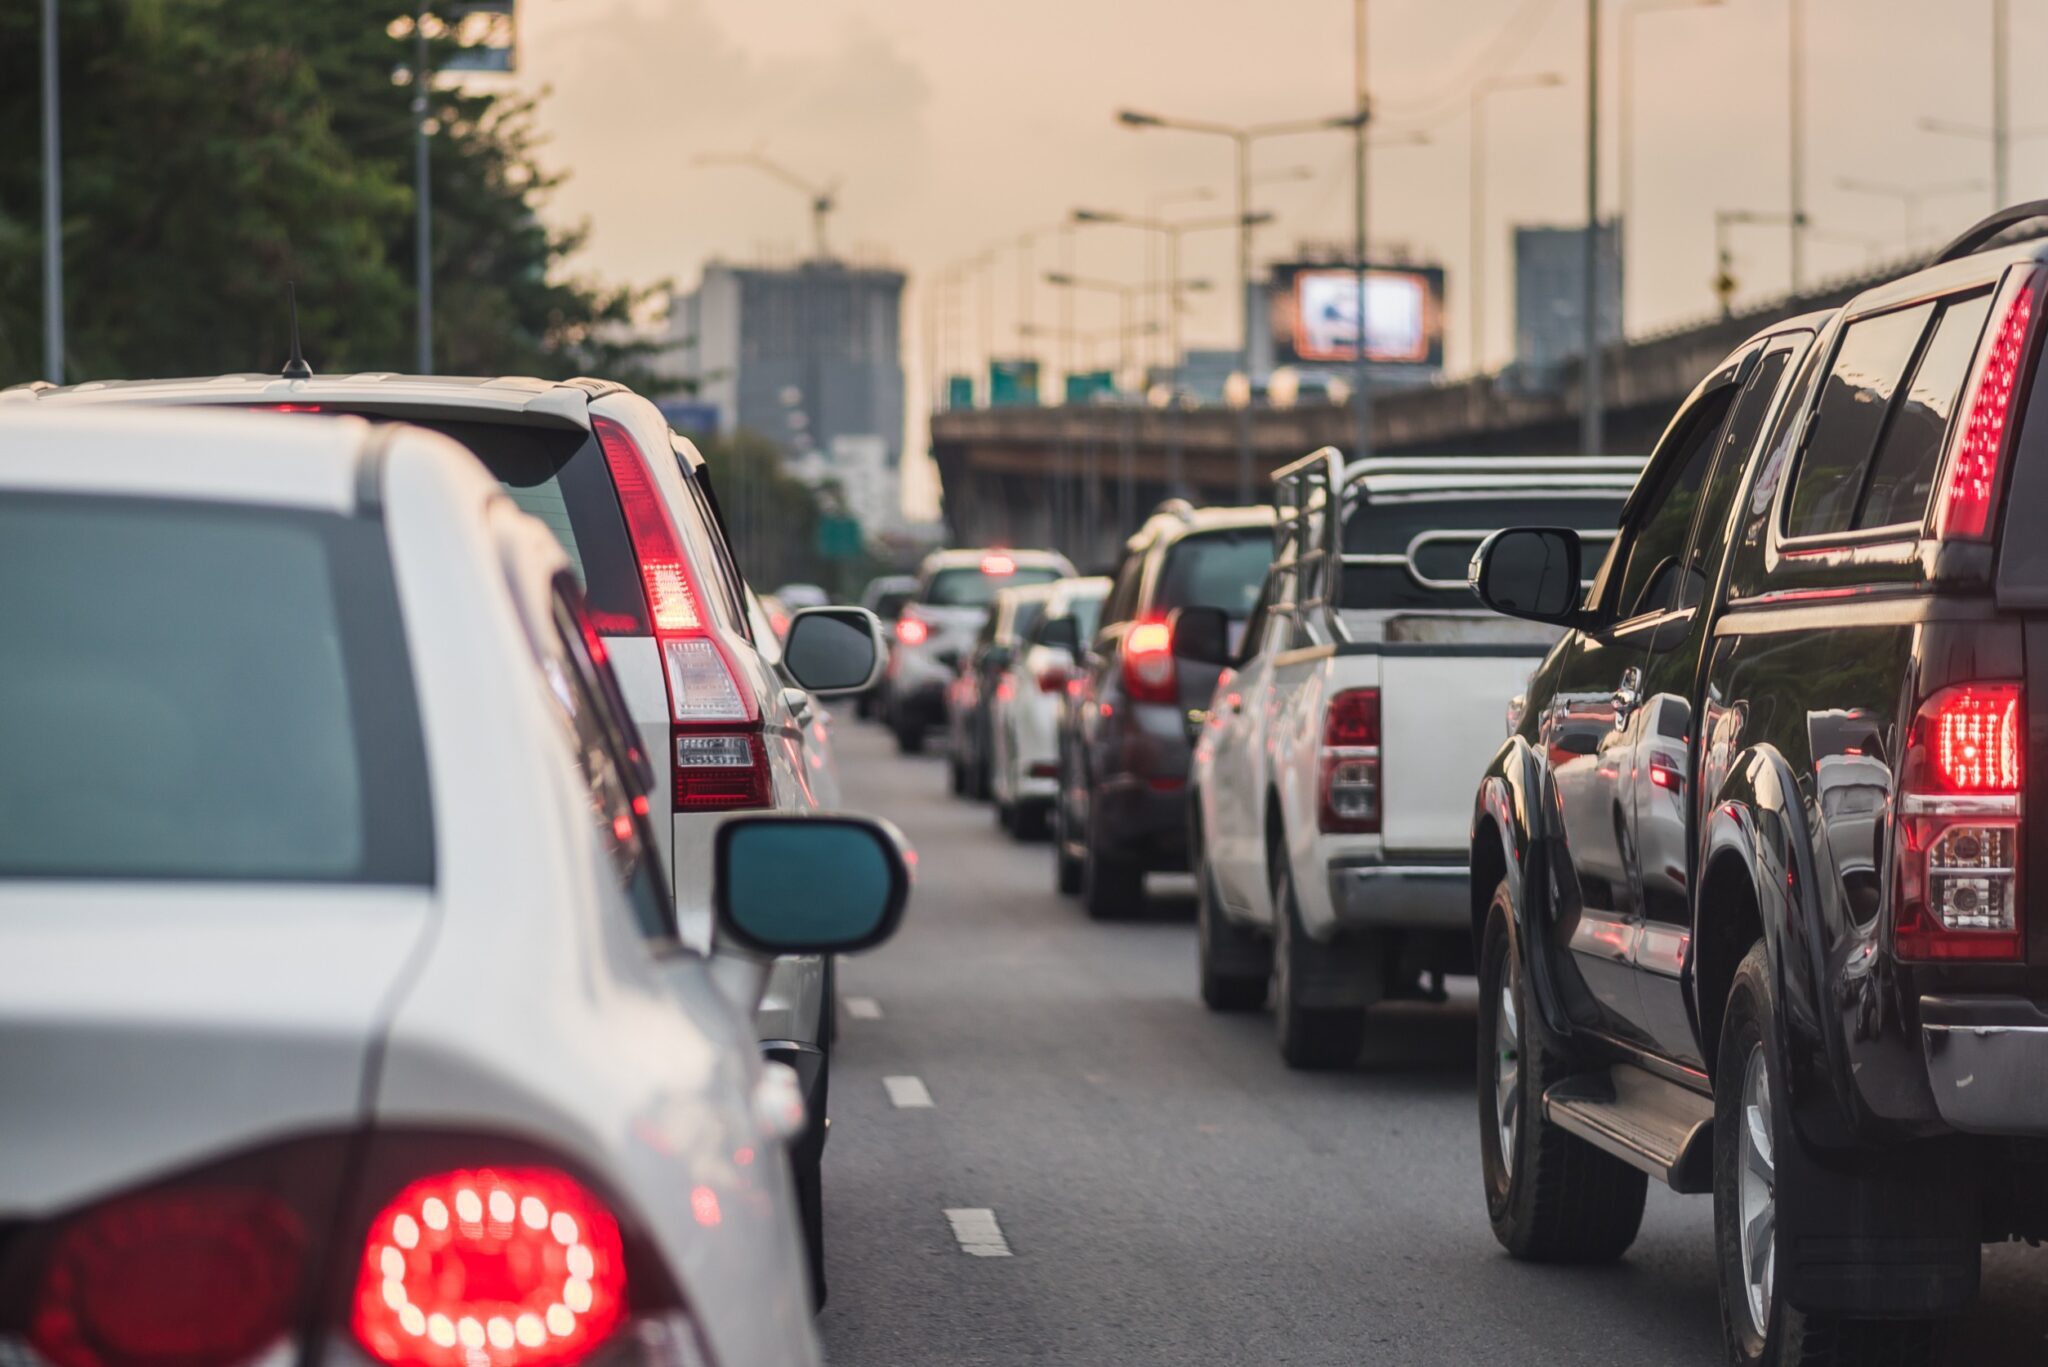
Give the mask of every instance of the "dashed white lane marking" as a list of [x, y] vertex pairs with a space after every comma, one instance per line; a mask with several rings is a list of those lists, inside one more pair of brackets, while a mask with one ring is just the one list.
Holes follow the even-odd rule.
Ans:
[[961, 1208], [944, 1210], [962, 1252], [975, 1257], [1011, 1257], [1012, 1252], [998, 1224], [993, 1210], [985, 1208]]
[[907, 1076], [884, 1076], [883, 1083], [893, 1105], [898, 1108], [931, 1108], [934, 1104], [931, 1093], [919, 1077]]
[[864, 1020], [880, 1020], [883, 1014], [879, 1003], [872, 997], [847, 997], [845, 1001], [845, 1008], [851, 1018]]

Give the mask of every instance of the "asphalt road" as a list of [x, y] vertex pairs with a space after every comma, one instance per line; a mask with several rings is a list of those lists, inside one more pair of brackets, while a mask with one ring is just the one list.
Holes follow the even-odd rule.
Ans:
[[[1097, 925], [1054, 889], [1049, 847], [1014, 843], [995, 827], [990, 808], [947, 797], [942, 760], [899, 758], [880, 729], [855, 724], [845, 708], [837, 735], [848, 805], [897, 821], [920, 852], [919, 881], [903, 932], [885, 949], [840, 965], [841, 1003], [879, 1018], [843, 1010], [832, 1085], [833, 1131], [825, 1161], [830, 1299], [819, 1326], [836, 1367], [1050, 1363], [1089, 1367], [1131, 1364], [1714, 1364], [1721, 1361], [1707, 1198], [1675, 1196], [1653, 1184], [1641, 1237], [1625, 1260], [1607, 1269], [1554, 1269], [1511, 1263], [1490, 1237], [1479, 1187], [1471, 983], [1447, 1005], [1384, 1008], [1357, 1068], [1342, 1074], [1292, 1074], [1279, 1062], [1269, 1015], [1213, 1016], [1198, 1001], [1188, 880], [1154, 879], [1154, 912], [1144, 920]], [[2048, 1254], [2010, 1245], [1986, 1252], [1984, 1302], [1952, 1335], [1948, 1360], [1980, 1367], [2048, 1361]], [[1010, 1256], [971, 1256], [962, 1246], [1006, 1247]]]

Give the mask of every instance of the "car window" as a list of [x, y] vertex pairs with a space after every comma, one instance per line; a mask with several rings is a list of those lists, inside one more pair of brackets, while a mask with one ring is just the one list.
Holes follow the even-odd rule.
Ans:
[[1659, 482], [1638, 510], [1629, 537], [1619, 593], [1614, 600], [1618, 619], [1627, 619], [1665, 610], [1672, 605], [1679, 578], [1671, 566], [1683, 552], [1721, 429], [1735, 392], [1731, 385], [1704, 398], [1670, 439], [1676, 445], [1669, 458], [1659, 458], [1651, 473]]
[[631, 729], [603, 650], [602, 637], [588, 620], [572, 587], [558, 584], [553, 603], [556, 638], [542, 665], [550, 675], [550, 692], [560, 710], [585, 782], [593, 827], [642, 933], [650, 939], [674, 938], [676, 932], [672, 907], [649, 856], [644, 830], [644, 770], [628, 747]]
[[1154, 610], [1166, 611], [1189, 606], [1220, 607], [1232, 620], [1245, 620], [1255, 603], [1274, 555], [1274, 538], [1269, 528], [1249, 528], [1184, 536], [1168, 549], [1155, 593]]
[[1072, 618], [1076, 625], [1076, 639], [1084, 643], [1092, 638], [1100, 622], [1103, 600], [1097, 597], [1072, 599], [1067, 605], [1066, 615]]
[[1844, 532], [1852, 527], [1866, 471], [1878, 443], [1888, 409], [1932, 315], [1933, 302], [1853, 322], [1846, 329], [1828, 373], [1791, 487], [1785, 535], [1797, 537]]
[[1704, 598], [1715, 551], [1726, 537], [1731, 509], [1794, 351], [1790, 345], [1777, 344], [1761, 358], [1744, 389], [1721, 436], [1720, 449], [1702, 499], [1690, 553], [1686, 556], [1683, 576], [1675, 587], [1675, 607], [1694, 607]]
[[911, 601], [914, 595], [911, 591], [891, 591], [880, 595], [877, 599], [874, 611], [885, 622], [890, 622], [900, 616], [905, 605]]
[[1005, 639], [1012, 641], [1021, 641], [1027, 638], [1043, 615], [1046, 607], [1046, 600], [1037, 598], [1020, 601], [1013, 605], [1012, 619], [1009, 623]]
[[433, 878], [432, 819], [418, 709], [388, 549], [378, 523], [331, 514], [253, 506], [69, 495], [0, 493], [0, 877], [241, 880], [431, 885]]
[[723, 523], [700, 471], [694, 470], [679, 450], [677, 456], [679, 471], [689, 495], [702, 538], [710, 547], [720, 590], [726, 602], [729, 619], [742, 635], [755, 636], [746, 598], [744, 579], [733, 556]]
[[[1340, 607], [1347, 610], [1466, 609], [1474, 605], [1465, 581], [1470, 558], [1483, 537], [1503, 527], [1536, 524], [1572, 527], [1584, 534], [1600, 533], [1612, 538], [1623, 502], [1622, 494], [1512, 499], [1491, 491], [1484, 497], [1446, 498], [1435, 492], [1382, 495], [1363, 505], [1354, 502], [1345, 515], [1343, 550], [1347, 553], [1404, 556], [1399, 563], [1345, 566]], [[1443, 539], [1428, 541], [1415, 550], [1414, 568], [1421, 576], [1456, 587], [1430, 588], [1418, 583], [1405, 558], [1418, 537], [1432, 533], [1451, 533]], [[1599, 554], [1606, 541], [1590, 541], [1589, 554]]]
[[1944, 305], [1903, 393], [1894, 403], [1853, 524], [1858, 529], [1920, 522], [1926, 513], [1950, 421], [1990, 309], [1991, 296], [1988, 292]]
[[450, 436], [473, 452], [521, 509], [541, 519], [557, 537], [584, 587], [592, 619], [608, 634], [648, 634], [649, 628], [637, 564], [602, 452], [592, 434], [582, 429], [464, 420], [422, 420], [408, 416], [406, 421]]
[[923, 594], [922, 601], [934, 606], [959, 606], [986, 607], [1000, 589], [1011, 587], [1052, 582], [1063, 576], [1057, 568], [1046, 566], [1019, 566], [1007, 574], [991, 575], [972, 565], [940, 569], [934, 573]]
[[1146, 557], [1142, 551], [1127, 551], [1116, 570], [1112, 588], [1102, 615], [1102, 625], [1113, 625], [1132, 619], [1136, 614], [1139, 589]]

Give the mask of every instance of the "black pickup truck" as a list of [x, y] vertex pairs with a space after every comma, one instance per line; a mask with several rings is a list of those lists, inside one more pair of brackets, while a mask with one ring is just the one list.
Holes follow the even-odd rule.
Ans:
[[1517, 1258], [1548, 1261], [1612, 1260], [1634, 1241], [1650, 1175], [1681, 1192], [1712, 1192], [1725, 1339], [1734, 1364], [1918, 1363], [1931, 1359], [1940, 1322], [1973, 1300], [1983, 1242], [2048, 1237], [2048, 819], [2048, 681], [2048, 385], [2041, 379], [2048, 240], [2007, 241], [2048, 209], [2041, 201], [1988, 218], [1923, 269], [1829, 311], [1776, 324], [1737, 348], [1682, 404], [1624, 509], [1621, 532], [1582, 593], [1579, 538], [1566, 529], [1526, 527], [1496, 533], [1472, 559], [1472, 586], [1492, 609], [1569, 628], [1537, 670], [1477, 794], [1472, 825], [1472, 916], [1480, 973], [1481, 1154], [1488, 1211], [1498, 1240]]

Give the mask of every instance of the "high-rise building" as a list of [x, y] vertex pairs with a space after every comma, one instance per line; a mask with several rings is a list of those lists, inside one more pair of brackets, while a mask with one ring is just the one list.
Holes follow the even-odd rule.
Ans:
[[[673, 378], [693, 380], [698, 401], [716, 407], [720, 432], [748, 428], [778, 442], [806, 468], [831, 475], [835, 453], [859, 452], [867, 468], [878, 443], [889, 486], [884, 501], [892, 514], [904, 441], [905, 383], [901, 349], [902, 272], [829, 260], [807, 261], [791, 267], [742, 267], [718, 261], [707, 263], [696, 291], [673, 298], [663, 367]], [[873, 470], [864, 468], [854, 481], [873, 488]]]
[[[1514, 231], [1516, 364], [1540, 374], [1584, 353], [1585, 228], [1578, 227], [1517, 226]], [[1597, 244], [1599, 291], [1598, 335], [1603, 347], [1621, 341], [1621, 304], [1624, 273], [1618, 220], [1600, 223]]]

